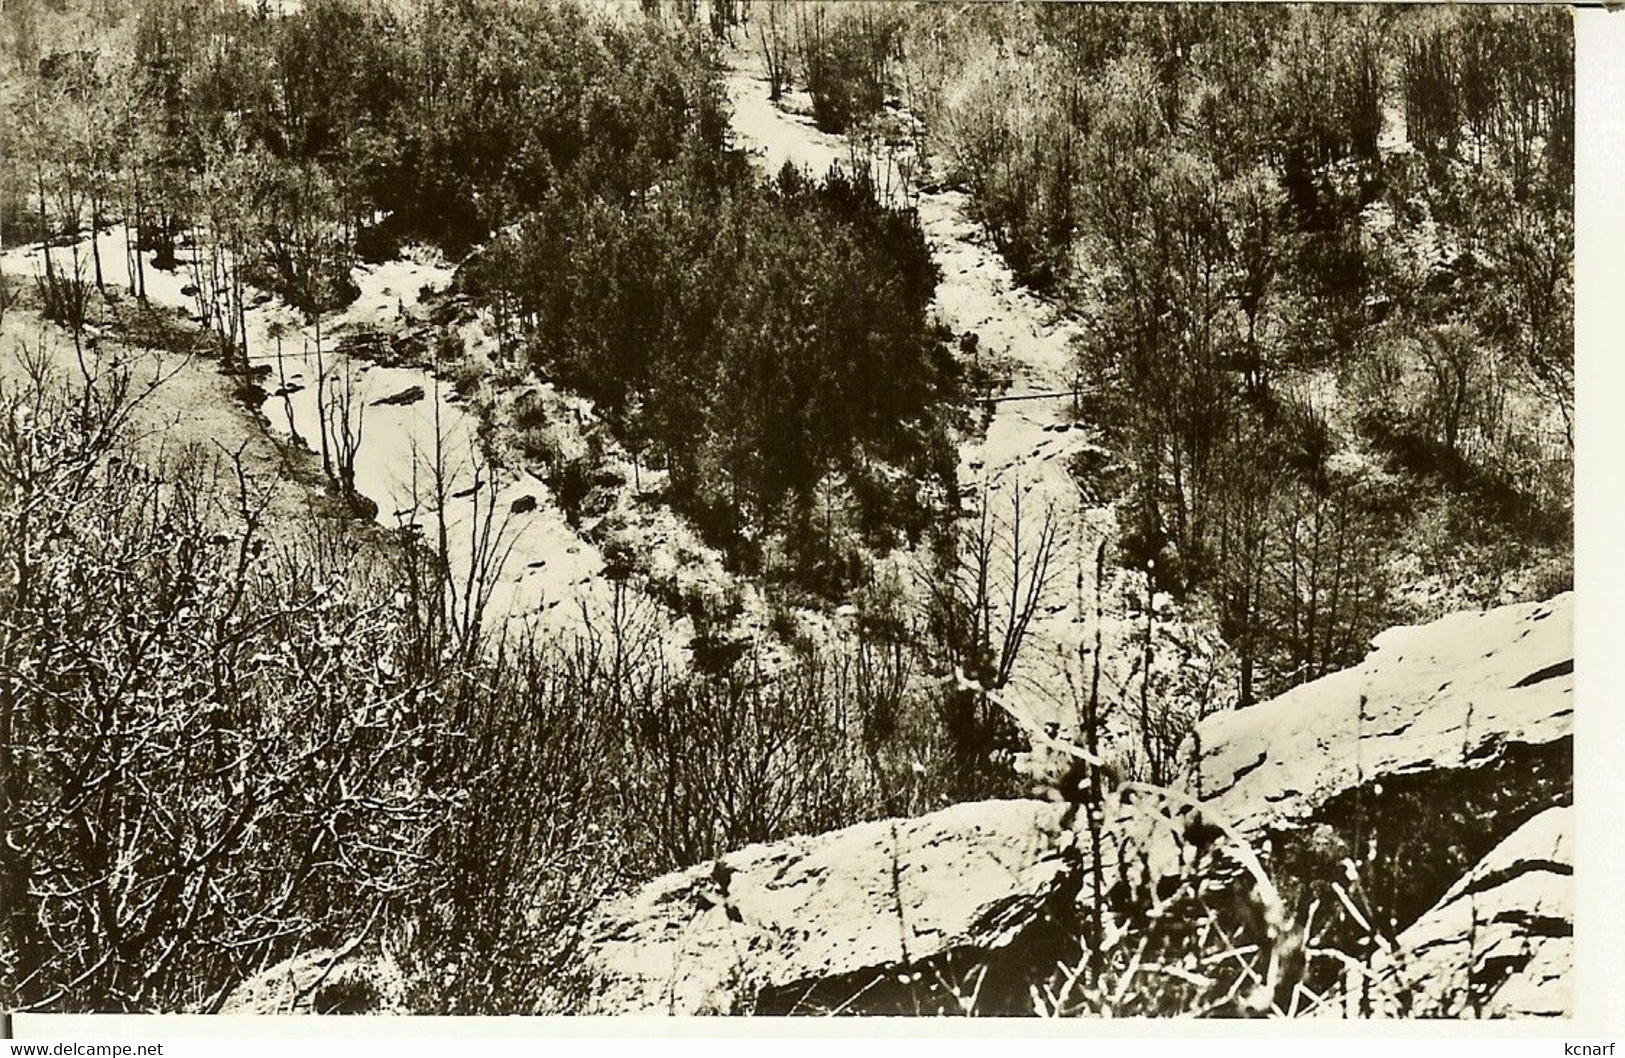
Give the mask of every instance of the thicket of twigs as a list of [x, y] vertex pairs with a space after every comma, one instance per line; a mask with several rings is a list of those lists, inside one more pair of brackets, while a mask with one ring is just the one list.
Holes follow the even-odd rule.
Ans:
[[244, 976], [307, 948], [369, 942], [405, 953], [434, 1010], [512, 1012], [557, 1003], [586, 913], [605, 892], [755, 841], [933, 808], [995, 780], [948, 743], [952, 695], [912, 676], [927, 663], [915, 645], [875, 638], [805, 652], [771, 670], [749, 655], [717, 674], [675, 672], [659, 655], [648, 621], [619, 608], [569, 642], [496, 642], [475, 618], [489, 591], [449, 580], [449, 548], [484, 548], [470, 565], [483, 579], [498, 576], [505, 529], [495, 512], [467, 538], [432, 531], [357, 547], [353, 525], [266, 526], [272, 488], [226, 451], [150, 453], [132, 438], [129, 370], [87, 354], [82, 378], [54, 378], [44, 352], [17, 347], [28, 370], [0, 387], [0, 730], [6, 1003], [20, 1008], [100, 1010], [208, 1009]]
[[834, 129], [895, 121], [897, 102], [913, 114], [906, 139], [940, 179], [956, 184], [1019, 278], [1086, 322], [1077, 368], [1092, 394], [1086, 411], [1114, 458], [1081, 477], [1117, 496], [1123, 560], [1137, 568], [1154, 558], [1160, 588], [1211, 602], [1240, 663], [1239, 698], [1247, 704], [1357, 660], [1375, 630], [1451, 609], [1545, 595], [1566, 586], [1572, 513], [1573, 32], [1566, 10], [1368, 8], [1328, 11], [1293, 5], [896, 5], [805, 1], [752, 8], [750, 32], [766, 53], [773, 92], [805, 87], [818, 122]]

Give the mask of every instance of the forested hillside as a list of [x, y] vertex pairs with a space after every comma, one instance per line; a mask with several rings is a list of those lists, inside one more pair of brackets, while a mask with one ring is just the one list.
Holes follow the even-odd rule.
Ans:
[[[120, 21], [109, 13], [54, 28], [49, 54], [36, 60], [32, 7], [14, 17], [13, 61], [38, 64], [38, 75], [16, 84], [7, 227], [12, 243], [127, 219], [140, 287], [143, 251], [172, 268], [183, 238], [202, 242], [220, 295], [210, 310], [225, 342], [244, 341], [242, 287], [259, 287], [312, 317], [354, 298], [353, 266], [394, 257], [403, 241], [432, 243], [464, 263], [462, 286], [492, 317], [501, 355], [595, 399], [625, 444], [671, 470], [673, 501], [729, 552], [759, 565], [765, 534], [782, 532], [794, 557], [789, 574], [850, 586], [810, 521], [819, 486], [853, 493], [868, 538], [921, 529], [944, 490], [939, 407], [953, 400], [958, 374], [924, 312], [936, 275], [908, 216], [878, 207], [860, 180], [793, 173], [764, 187], [726, 146], [727, 121], [709, 35], [656, 20], [610, 21], [567, 5], [364, 5], [320, 1], [288, 18], [236, 4], [138, 4]], [[935, 488], [898, 490], [874, 469], [878, 461]], [[99, 259], [65, 282], [104, 285]]]
[[1157, 579], [1174, 593], [1205, 593], [1240, 660], [1243, 702], [1356, 659], [1375, 628], [1449, 607], [1548, 593], [1568, 577], [1573, 399], [1572, 305], [1573, 87], [1569, 15], [1557, 10], [1365, 8], [1334, 19], [1296, 6], [1139, 8], [1065, 4], [932, 10], [860, 3], [783, 11], [780, 51], [809, 90], [812, 116], [825, 128], [869, 125], [898, 138], [898, 102], [920, 120], [900, 131], [936, 166], [929, 177], [965, 187], [976, 216], [1020, 277], [1086, 323], [1077, 362], [1114, 459], [1123, 563], [1157, 562]]

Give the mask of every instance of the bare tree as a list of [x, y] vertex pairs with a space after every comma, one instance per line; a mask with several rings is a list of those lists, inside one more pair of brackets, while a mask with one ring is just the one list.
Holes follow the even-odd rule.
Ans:
[[784, 89], [789, 83], [790, 72], [787, 64], [790, 45], [785, 29], [781, 24], [778, 14], [779, 4], [771, 2], [765, 5], [766, 15], [765, 25], [759, 25], [758, 29], [769, 78], [770, 100], [776, 102], [780, 101]]
[[1033, 618], [1047, 598], [1053, 575], [1050, 567], [1058, 532], [1052, 507], [1045, 510], [1035, 532], [1024, 516], [1023, 491], [1017, 481], [1011, 489], [1011, 513], [1008, 520], [993, 518], [983, 497], [970, 532], [956, 548], [949, 568], [927, 584], [927, 624], [940, 651], [942, 664], [954, 677], [954, 685], [946, 691], [945, 720], [967, 779], [980, 772], [1008, 722], [989, 695], [1009, 685]]
[[[433, 394], [434, 435], [429, 451], [413, 453], [406, 527], [414, 540], [423, 539], [423, 549], [413, 548], [405, 557], [407, 578], [416, 596], [435, 599], [422, 639], [458, 657], [473, 660], [486, 638], [488, 609], [514, 543], [509, 527], [511, 512], [499, 506], [499, 469], [486, 460], [475, 439], [469, 438], [466, 462], [454, 462], [447, 445], [439, 388]], [[453, 504], [467, 503], [463, 540], [453, 536], [459, 527], [453, 513]], [[428, 538], [419, 517], [425, 514], [429, 521]]]
[[1422, 337], [1420, 348], [1429, 388], [1424, 413], [1438, 440], [1453, 453], [1462, 454], [1465, 435], [1472, 424], [1475, 405], [1481, 397], [1484, 383], [1480, 339], [1463, 325], [1451, 325], [1432, 329]]

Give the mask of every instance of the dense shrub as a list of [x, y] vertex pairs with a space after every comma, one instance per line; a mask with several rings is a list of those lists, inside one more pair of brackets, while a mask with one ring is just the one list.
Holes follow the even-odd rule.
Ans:
[[[471, 1014], [568, 1007], [582, 928], [605, 893], [742, 845], [945, 804], [948, 782], [934, 690], [914, 684], [912, 649], [857, 640], [764, 667], [748, 654], [706, 670], [674, 671], [661, 656], [659, 625], [622, 607], [568, 641], [494, 641], [468, 613], [487, 593], [479, 583], [448, 585], [450, 563], [415, 539], [357, 541], [346, 524], [266, 522], [266, 486], [232, 460], [178, 450], [156, 463], [130, 444], [128, 377], [110, 365], [95, 381], [67, 387], [40, 371], [0, 387], [0, 892], [5, 896], [0, 991], [9, 1007], [54, 1010], [209, 1010], [241, 979], [296, 952], [382, 941], [401, 955], [423, 1008]], [[473, 563], [494, 578], [501, 564]]]
[[[818, 494], [842, 493], [841, 520], [853, 519], [869, 546], [886, 547], [900, 536], [917, 536], [933, 518], [933, 502], [952, 482], [953, 462], [942, 446], [948, 408], [958, 400], [958, 371], [928, 310], [938, 276], [915, 218], [877, 203], [870, 183], [837, 170], [818, 180], [789, 168], [764, 187], [738, 158], [726, 157], [714, 167], [682, 164], [631, 203], [612, 202], [599, 193], [560, 194], [473, 261], [467, 281], [479, 297], [502, 307], [535, 370], [594, 398], [622, 438], [641, 446], [671, 471], [672, 500], [735, 557], [760, 559], [767, 536], [788, 537], [788, 551], [815, 561], [837, 533]], [[837, 593], [854, 580], [834, 567], [822, 572], [800, 561], [789, 575]]]
[[143, 467], [124, 445], [125, 397], [118, 377], [65, 394], [39, 384], [0, 391], [0, 470], [8, 490], [0, 508], [3, 620], [0, 630], [0, 775], [4, 784], [5, 989], [9, 1006], [131, 1010], [210, 1004], [230, 982], [297, 939], [317, 944], [363, 932], [371, 918], [400, 910], [402, 897], [424, 881], [423, 857], [432, 836], [455, 815], [456, 799], [433, 786], [429, 746], [448, 734], [433, 685], [406, 664], [405, 626], [389, 593], [329, 563], [342, 552], [318, 541], [285, 550], [258, 536], [261, 496], [238, 469], [189, 462]]
[[880, 111], [888, 95], [891, 66], [902, 25], [898, 10], [871, 4], [847, 4], [814, 9], [810, 17], [804, 11], [800, 25], [800, 65], [812, 103], [814, 121], [823, 130], [839, 134]]
[[[1120, 558], [1135, 568], [1151, 563], [1162, 588], [1209, 595], [1242, 662], [1242, 701], [1253, 700], [1255, 666], [1266, 692], [1348, 661], [1384, 623], [1426, 615], [1397, 593], [1409, 550], [1440, 515], [1434, 503], [1396, 502], [1395, 473], [1419, 490], [1436, 489], [1451, 523], [1466, 529], [1474, 561], [1447, 579], [1469, 596], [1562, 554], [1572, 504], [1561, 483], [1572, 452], [1572, 33], [1565, 15], [1543, 11], [1350, 10], [1334, 18], [1286, 6], [1252, 8], [1057, 5], [983, 12], [948, 24], [919, 11], [907, 23], [895, 75], [926, 120], [932, 143], [1019, 277], [1049, 291], [1091, 325], [1079, 355], [1099, 394], [1092, 408], [1122, 463]], [[1431, 597], [1468, 603], [1450, 588]]]

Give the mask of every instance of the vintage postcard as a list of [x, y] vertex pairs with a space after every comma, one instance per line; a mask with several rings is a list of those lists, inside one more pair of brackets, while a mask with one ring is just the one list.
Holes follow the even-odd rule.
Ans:
[[[832, 0], [5, 0], [0, 33], [0, 1006], [26, 1027], [33, 1015], [854, 1016], [1307, 1019], [1324, 1028], [1378, 1019], [1584, 1019], [1609, 1008], [1577, 990], [1577, 930], [1579, 817], [1613, 809], [1576, 791], [1576, 371], [1577, 112], [1600, 114], [1577, 87], [1577, 13], [1565, 5], [847, 2]], [[1580, 730], [1605, 721], [1611, 692], [1586, 676]]]

